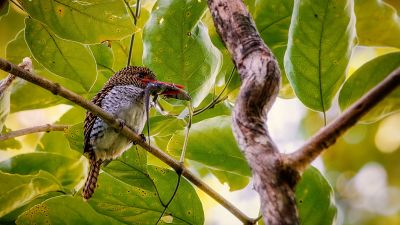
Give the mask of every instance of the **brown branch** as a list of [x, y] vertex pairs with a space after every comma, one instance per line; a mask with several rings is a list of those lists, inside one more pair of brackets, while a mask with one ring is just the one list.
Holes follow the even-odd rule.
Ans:
[[340, 116], [309, 139], [303, 146], [293, 153], [287, 155], [287, 162], [289, 166], [299, 171], [303, 171], [314, 159], [320, 155], [323, 150], [334, 144], [339, 137], [352, 126], [364, 115], [388, 95], [400, 85], [400, 67], [395, 70], [380, 83], [369, 91], [349, 108]]
[[63, 87], [59, 84], [33, 74], [22, 69], [4, 59], [0, 58], [0, 69], [19, 77], [52, 92], [53, 94], [61, 96], [94, 113], [111, 126], [119, 130], [124, 135], [145, 149], [159, 159], [177, 171], [181, 171], [183, 176], [223, 206], [245, 224], [254, 224], [256, 220], [248, 217], [231, 203], [197, 177], [189, 170], [176, 160], [171, 157], [159, 148], [153, 146], [149, 146], [146, 142], [143, 142], [141, 137], [139, 136], [126, 126], [121, 129], [120, 124], [111, 114], [106, 112], [99, 107], [75, 93]]
[[24, 129], [13, 131], [0, 135], [0, 141], [2, 141], [13, 138], [17, 137], [34, 133], [44, 132], [57, 131], [63, 131], [65, 130], [70, 126], [66, 125], [54, 125], [48, 124], [46, 125], [36, 126]]
[[282, 224], [292, 225], [299, 223], [296, 207], [294, 191], [294, 187], [299, 177], [298, 173], [284, 166], [282, 156], [271, 139], [266, 125], [267, 113], [275, 100], [279, 90], [280, 76], [279, 66], [271, 52], [264, 43], [256, 29], [253, 21], [242, 1], [238, 0], [209, 0], [208, 4], [217, 30], [230, 53], [241, 77], [242, 82], [239, 94], [235, 105], [233, 117], [233, 132], [252, 170], [255, 190], [259, 193], [261, 202], [261, 211], [264, 217], [265, 224], [273, 225]]

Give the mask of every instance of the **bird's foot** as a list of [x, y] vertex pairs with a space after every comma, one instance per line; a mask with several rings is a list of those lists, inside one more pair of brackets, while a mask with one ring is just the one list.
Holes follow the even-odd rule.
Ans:
[[[144, 134], [143, 133], [139, 135], [140, 138], [142, 142], [146, 142], [146, 138]], [[135, 141], [133, 141], [133, 145], [136, 145], [138, 143]]]
[[119, 124], [118, 132], [121, 132], [124, 127], [125, 125], [126, 127], [126, 125], [125, 121], [119, 118], [116, 119], [116, 120]]

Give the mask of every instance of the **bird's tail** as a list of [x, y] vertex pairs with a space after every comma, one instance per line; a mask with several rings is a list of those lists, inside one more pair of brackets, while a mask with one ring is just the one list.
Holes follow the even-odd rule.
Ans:
[[90, 165], [89, 173], [82, 192], [82, 195], [85, 200], [87, 200], [92, 197], [93, 194], [96, 187], [97, 179], [99, 174], [101, 163], [102, 165], [102, 161], [101, 159], [96, 161], [96, 158], [94, 153], [92, 151], [89, 155], [89, 159]]

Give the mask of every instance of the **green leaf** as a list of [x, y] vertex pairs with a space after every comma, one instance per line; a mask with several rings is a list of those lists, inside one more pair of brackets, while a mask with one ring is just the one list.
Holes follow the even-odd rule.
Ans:
[[[339, 95], [339, 104], [341, 109], [344, 110], [350, 106], [359, 99], [372, 88], [379, 84], [382, 81], [393, 71], [400, 66], [400, 52], [394, 52], [380, 56], [366, 63], [351, 75], [345, 83], [342, 88]], [[388, 96], [363, 117], [361, 121], [364, 122], [373, 122], [383, 118], [399, 110], [400, 108], [400, 91], [398, 88]]]
[[61, 192], [49, 192], [47, 193], [42, 195], [32, 200], [26, 204], [10, 212], [6, 215], [0, 218], [0, 223], [3, 224], [15, 224], [15, 222], [17, 219], [19, 215], [23, 214], [23, 213], [36, 205], [41, 203], [48, 199], [61, 195]]
[[[193, 124], [190, 130], [186, 156], [186, 158], [192, 160], [203, 163], [212, 169], [220, 170], [243, 176], [249, 176], [251, 175], [249, 167], [234, 138], [231, 128], [231, 118], [228, 116], [218, 116], [213, 118], [207, 119], [197, 123]], [[174, 156], [180, 156], [182, 150], [184, 135], [184, 131], [182, 130], [173, 135], [168, 145], [167, 152]]]
[[39, 171], [34, 174], [30, 175], [22, 175], [5, 173], [0, 171], [0, 183], [2, 184], [0, 187], [0, 217], [1, 217], [26, 204], [37, 197], [46, 193], [54, 191], [58, 191], [62, 189], [55, 178], [47, 172], [43, 171]]
[[[136, 185], [130, 185], [122, 179], [113, 177], [104, 172], [100, 174], [98, 187], [93, 196], [88, 202], [96, 211], [102, 214], [128, 224], [155, 224], [163, 209], [158, 195], [176, 186], [170, 181], [167, 186], [161, 186], [156, 188], [154, 185], [151, 190], [145, 189]], [[167, 212], [173, 219], [172, 224], [203, 224], [204, 220], [200, 202], [193, 188], [184, 179], [182, 182], [182, 191], [177, 194], [180, 198], [171, 203], [171, 207]], [[153, 179], [159, 181], [164, 181], [171, 180], [172, 170], [171, 172], [158, 168], [148, 167], [152, 173]], [[148, 181], [152, 182], [148, 176]]]
[[0, 21], [2, 17], [7, 15], [9, 11], [9, 1], [7, 0], [4, 0], [0, 1]]
[[20, 2], [24, 9], [28, 12], [31, 17], [40, 21], [45, 24], [58, 36], [65, 39], [86, 43], [99, 43], [106, 40], [118, 40], [133, 33], [134, 29], [133, 21], [123, 1], [119, 0], [111, 0], [107, 1], [101, 0], [74, 1], [66, 0], [57, 0], [53, 1], [41, 0], [21, 0]]
[[[11, 112], [14, 112], [31, 109], [42, 108], [51, 106], [62, 103], [67, 103], [68, 101], [60, 97], [55, 95], [48, 91], [35, 85], [17, 78], [13, 84], [11, 96]], [[31, 56], [31, 53], [24, 39], [24, 32], [23, 30], [17, 34], [15, 39], [8, 43], [6, 51], [6, 55], [8, 60], [15, 64], [20, 64], [23, 58]], [[65, 87], [76, 92], [81, 93], [85, 92], [79, 83], [60, 77], [49, 72], [34, 59], [31, 57], [35, 73], [36, 74], [56, 82]]]
[[[306, 170], [302, 176], [302, 178], [296, 187], [296, 196], [297, 204], [299, 211], [300, 220], [301, 224], [307, 224], [330, 225], [335, 224], [337, 209], [335, 205], [334, 198], [334, 193], [332, 188], [325, 178], [321, 174], [318, 170], [313, 167], [311, 167]], [[316, 212], [316, 205], [319, 208]]]
[[231, 173], [230, 171], [222, 170], [209, 169], [211, 173], [215, 175], [220, 182], [221, 183], [223, 184], [226, 183], [229, 185], [231, 193], [233, 191], [235, 191], [240, 190], [244, 188], [249, 184], [250, 178], [247, 176], [243, 176], [236, 173]]
[[112, 72], [114, 75], [115, 71], [112, 68], [114, 60], [112, 49], [105, 44], [97, 44], [95, 45], [91, 45], [90, 48], [94, 57], [96, 61], [98, 71], [99, 70], [104, 70]]
[[96, 80], [97, 76], [96, 67], [96, 63], [93, 56], [88, 48], [81, 44], [74, 42], [61, 39], [54, 35], [49, 28], [37, 21], [30, 18], [25, 19], [26, 26], [25, 31], [25, 39], [30, 49], [36, 60], [37, 60], [47, 69], [56, 74], [69, 79], [79, 81], [88, 92]]
[[205, 1], [199, 1], [195, 0], [185, 1], [174, 0], [174, 1], [159, 0], [156, 4], [148, 22], [145, 27], [143, 36], [144, 44], [143, 63], [154, 71], [159, 80], [167, 81], [184, 85], [192, 97], [194, 107], [197, 107], [208, 94], [212, 88], [216, 77], [220, 69], [221, 59], [221, 53], [214, 46], [211, 41], [206, 28], [203, 23], [199, 21], [206, 9]]
[[[182, 176], [181, 178], [178, 189], [171, 203], [168, 208], [164, 217], [168, 215], [172, 215], [173, 217], [172, 224], [204, 224], [204, 214], [201, 202], [196, 192], [189, 182], [185, 180]], [[149, 166], [148, 171], [151, 178], [155, 186], [164, 205], [169, 201], [173, 194], [175, 190], [178, 178], [176, 172], [166, 169], [154, 166]]]
[[122, 156], [115, 160], [114, 160], [105, 167], [103, 167], [103, 170], [112, 176], [117, 178], [126, 183], [132, 186], [135, 186], [147, 190], [154, 190], [154, 186], [149, 177], [147, 170], [147, 152], [143, 149], [137, 146], [133, 146], [125, 152], [124, 152]]
[[261, 36], [267, 45], [271, 50], [277, 59], [281, 72], [282, 79], [282, 83], [280, 91], [280, 97], [287, 98], [291, 98], [295, 97], [293, 90], [291, 87], [287, 77], [284, 70], [284, 55], [287, 47], [288, 33], [290, 25], [291, 17], [293, 9], [293, 0], [265, 0], [261, 1], [256, 1], [255, 8], [253, 15], [257, 28]]
[[357, 20], [356, 25], [357, 34], [358, 40], [361, 45], [376, 46], [391, 46], [395, 47], [400, 48], [400, 39], [397, 37], [400, 37], [400, 18], [395, 9], [381, 0], [355, 0], [355, 12]]
[[291, 84], [296, 94], [303, 104], [312, 109], [320, 111], [326, 111], [330, 108], [332, 100], [345, 78], [345, 74], [353, 44], [355, 20], [353, 13], [353, 1], [345, 0], [329, 1], [295, 0], [294, 8], [289, 35], [288, 47], [285, 56], [285, 69]]
[[71, 196], [58, 196], [45, 201], [40, 204], [36, 205], [19, 216], [15, 224], [73, 224], [90, 225], [95, 221], [96, 224], [113, 225], [117, 225], [124, 224], [117, 220], [97, 212], [80, 198], [75, 198]]
[[67, 158], [58, 154], [39, 152], [29, 153], [17, 155], [8, 159], [4, 161], [0, 162], [0, 170], [4, 172], [23, 175], [33, 175], [41, 171], [45, 171], [53, 175], [63, 187], [70, 190], [75, 189], [80, 182], [85, 176], [84, 171], [86, 171], [87, 165], [83, 159], [78, 160], [74, 159]]

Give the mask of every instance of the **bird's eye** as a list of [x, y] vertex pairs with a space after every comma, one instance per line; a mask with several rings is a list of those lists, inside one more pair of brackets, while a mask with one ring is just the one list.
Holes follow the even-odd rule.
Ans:
[[146, 76], [145, 75], [144, 73], [139, 73], [139, 78], [142, 79]]

